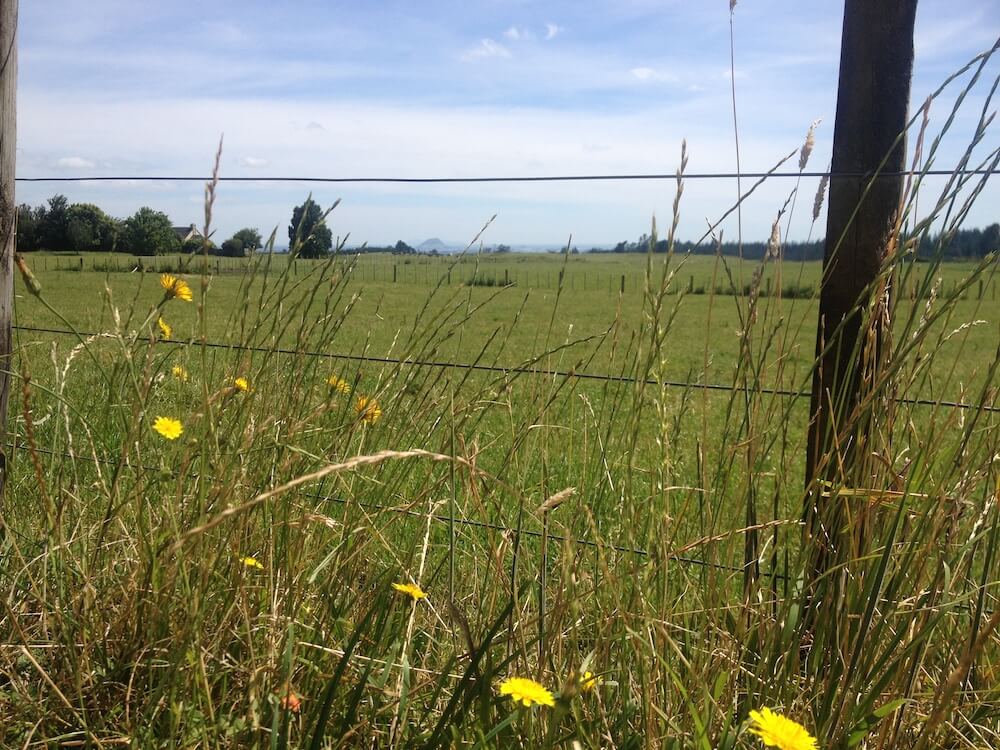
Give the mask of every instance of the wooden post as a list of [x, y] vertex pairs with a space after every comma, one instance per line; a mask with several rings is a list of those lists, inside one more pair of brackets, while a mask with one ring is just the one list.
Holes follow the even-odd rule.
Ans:
[[[893, 173], [905, 169], [905, 137], [913, 59], [913, 31], [917, 0], [845, 0], [838, 93], [816, 350], [818, 365], [813, 378], [806, 460], [806, 479], [810, 490], [804, 510], [810, 557], [810, 585], [849, 551], [837, 535], [843, 524], [837, 513], [844, 507], [842, 498], [825, 498], [816, 490], [819, 479], [842, 485], [855, 479], [859, 458], [872, 452], [867, 428], [872, 424], [857, 407], [864, 401], [864, 387], [877, 365], [883, 335], [889, 330], [887, 305], [871, 316], [866, 313], [874, 298], [881, 305], [887, 286], [876, 285], [891, 247], [903, 182], [901, 175], [858, 177], [851, 174]], [[807, 600], [834, 606], [835, 598], [810, 589]], [[824, 579], [831, 586], [835, 576]]]
[[[15, 187], [17, 58], [17, 34], [18, 0], [0, 0], [0, 90], [0, 499], [5, 491], [8, 459], [8, 443], [7, 418], [11, 362], [11, 326], [13, 307], [13, 258], [16, 247], [16, 210]], [[4, 530], [0, 519], [0, 538], [4, 537]]]

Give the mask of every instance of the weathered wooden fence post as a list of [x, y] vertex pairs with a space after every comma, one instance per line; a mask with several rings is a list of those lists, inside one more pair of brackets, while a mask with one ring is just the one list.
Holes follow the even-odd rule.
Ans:
[[[903, 182], [900, 172], [905, 168], [905, 137], [913, 59], [913, 33], [917, 0], [845, 0], [838, 93], [816, 350], [818, 365], [813, 378], [805, 473], [809, 489], [804, 513], [810, 560], [807, 572], [807, 601], [831, 606], [835, 597], [813, 588], [835, 584], [836, 576], [823, 576], [846, 551], [839, 516], [841, 498], [823, 496], [820, 482], [828, 481], [839, 487], [855, 478], [856, 462], [865, 451], [871, 421], [863, 415], [864, 386], [876, 367], [883, 335], [889, 330], [888, 282], [879, 282], [887, 255], [891, 253]], [[875, 302], [881, 306], [877, 314], [867, 314]]]
[[[13, 258], [15, 250], [16, 222], [15, 177], [16, 133], [17, 39], [18, 0], [0, 0], [0, 499], [6, 487], [9, 436], [7, 429], [7, 420], [11, 359], [11, 327], [13, 300]], [[0, 515], [0, 538], [3, 534], [2, 519]]]

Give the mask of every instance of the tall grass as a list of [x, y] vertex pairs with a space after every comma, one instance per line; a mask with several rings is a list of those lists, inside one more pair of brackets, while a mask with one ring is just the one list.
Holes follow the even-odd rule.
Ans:
[[[129, 300], [103, 295], [114, 325], [67, 348], [19, 351], [15, 458], [2, 516], [7, 531], [0, 550], [0, 734], [3, 746], [178, 747], [588, 747], [748, 748], [758, 741], [747, 731], [749, 710], [770, 705], [803, 724], [828, 748], [989, 747], [1000, 745], [1000, 645], [998, 627], [999, 352], [975, 352], [987, 370], [968, 410], [898, 400], [951, 377], [946, 346], [979, 320], [956, 318], [958, 297], [938, 293], [939, 263], [909, 264], [906, 251], [934, 225], [914, 212], [920, 179], [912, 185], [883, 277], [920, 295], [891, 295], [892, 342], [866, 393], [868, 454], [850, 483], [806, 487], [803, 473], [809, 398], [777, 393], [770, 385], [805, 392], [812, 372], [789, 365], [790, 318], [798, 299], [761, 293], [765, 266], [780, 263], [781, 221], [790, 221], [794, 195], [777, 214], [774, 251], [751, 278], [748, 297], [715, 296], [724, 286], [743, 287], [720, 255], [710, 290], [713, 306], [738, 306], [740, 350], [728, 392], [664, 388], [676, 321], [688, 295], [679, 254], [647, 257], [642, 322], [580, 335], [557, 326], [562, 284], [531, 351], [506, 351], [521, 315], [499, 324], [474, 360], [499, 372], [410, 364], [432, 361], [501, 295], [531, 295], [515, 287], [449, 286], [446, 269], [387, 352], [342, 333], [365, 289], [352, 280], [355, 259], [339, 252], [306, 274], [266, 253], [249, 261], [235, 305], [218, 308], [208, 256], [190, 261], [190, 304], [146, 277]], [[818, 600], [805, 590], [812, 554], [800, 519], [816, 491], [828, 501], [819, 527], [853, 542], [824, 574], [836, 595]], [[959, 227], [986, 179], [956, 175], [936, 198], [932, 217], [950, 231]], [[499, 683], [510, 676], [533, 678], [555, 693], [555, 706], [523, 708], [498, 693]], [[158, 323], [186, 304], [197, 307], [197, 323], [180, 345], [164, 345]], [[573, 377], [600, 354], [616, 378], [596, 383]], [[228, 348], [208, 347], [208, 321], [225, 315]], [[185, 431], [170, 441], [151, 428], [157, 416], [179, 419]], [[671, 248], [683, 203], [683, 152], [669, 236]], [[965, 289], [997, 272], [992, 256], [965, 279]], [[205, 237], [209, 233], [215, 182], [207, 186]], [[414, 584], [428, 594], [418, 601], [392, 585]], [[990, 123], [985, 109], [965, 167]], [[306, 352], [352, 352], [354, 360], [329, 360]], [[56, 306], [60, 291], [24, 286]], [[517, 372], [500, 367], [512, 355], [522, 361]], [[933, 141], [921, 165], [929, 169], [937, 148]], [[979, 73], [956, 96], [956, 112]], [[994, 150], [980, 164], [997, 167]]]

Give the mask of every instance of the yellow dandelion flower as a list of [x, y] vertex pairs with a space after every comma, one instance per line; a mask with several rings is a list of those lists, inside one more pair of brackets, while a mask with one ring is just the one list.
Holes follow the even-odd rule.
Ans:
[[510, 696], [516, 703], [520, 702], [523, 706], [528, 707], [536, 703], [554, 708], [555, 703], [553, 694], [543, 686], [531, 679], [514, 677], [507, 679], [501, 683], [499, 690], [501, 695]]
[[339, 393], [345, 395], [349, 395], [351, 391], [351, 385], [345, 380], [336, 375], [331, 375], [327, 380], [327, 384], [334, 390]]
[[245, 556], [240, 558], [240, 562], [247, 567], [252, 568], [263, 570], [265, 566], [258, 560], [252, 556]]
[[171, 373], [174, 378], [182, 382], [188, 382], [189, 378], [189, 374], [187, 370], [182, 365], [176, 364], [171, 369]]
[[579, 685], [582, 692], [587, 692], [597, 687], [603, 683], [603, 678], [599, 676], [595, 676], [591, 671], [586, 671], [579, 677]]
[[414, 584], [404, 583], [393, 583], [392, 586], [396, 591], [410, 596], [414, 601], [418, 601], [422, 599], [426, 598], [427, 594], [418, 586]]
[[180, 421], [171, 417], [159, 416], [154, 421], [151, 428], [167, 440], [175, 440], [180, 437], [183, 432], [183, 427]]
[[765, 707], [759, 711], [755, 710], [750, 710], [750, 718], [755, 725], [749, 731], [761, 739], [765, 746], [779, 748], [779, 750], [818, 750], [817, 740], [809, 734], [805, 727]]
[[361, 420], [369, 424], [374, 424], [382, 417], [382, 410], [375, 399], [363, 396], [359, 396], [355, 406], [355, 410]]
[[160, 283], [165, 291], [165, 295], [167, 299], [177, 298], [189, 302], [193, 300], [193, 295], [189, 285], [182, 279], [169, 274], [162, 274], [160, 277]]
[[157, 324], [162, 336], [163, 340], [169, 340], [172, 336], [172, 329], [170, 325], [160, 316], [157, 320]]
[[244, 377], [236, 377], [233, 382], [233, 386], [239, 391], [243, 393], [248, 393], [250, 390], [250, 385], [248, 380]]

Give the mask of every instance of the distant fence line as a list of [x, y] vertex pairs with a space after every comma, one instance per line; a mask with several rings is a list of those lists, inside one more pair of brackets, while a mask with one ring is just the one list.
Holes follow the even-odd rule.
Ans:
[[[207, 348], [326, 359], [417, 367], [456, 369], [506, 375], [514, 374], [538, 377], [571, 378], [588, 381], [634, 384], [691, 390], [752, 393], [785, 397], [809, 397], [811, 392], [767, 387], [755, 388], [728, 384], [654, 379], [538, 367], [488, 365], [448, 361], [423, 360], [289, 349], [278, 347], [259, 347], [208, 341], [202, 342], [155, 339], [155, 344], [170, 346], [203, 346]], [[1000, 414], [1000, 407], [939, 399], [921, 398], [894, 398], [895, 403], [907, 405], [952, 408]], [[70, 336], [76, 338], [99, 338], [104, 334], [55, 328], [15, 325], [11, 329], [18, 331]]]
[[[619, 293], [643, 291], [644, 272], [614, 273], [583, 269], [523, 269], [498, 265], [501, 261], [494, 255], [488, 266], [469, 270], [458, 266], [440, 270], [435, 268], [436, 262], [446, 263], [451, 255], [421, 255], [415, 264], [405, 255], [400, 261], [372, 263], [361, 262], [352, 267], [351, 273], [355, 280], [377, 283], [395, 283], [428, 286], [440, 284], [491, 287], [517, 286], [532, 289]], [[85, 263], [86, 254], [75, 256], [35, 256], [31, 253], [22, 255], [33, 271], [90, 271], [106, 273], [181, 273], [187, 270], [175, 255], [167, 257], [95, 253], [91, 263]], [[731, 283], [709, 284], [692, 274], [678, 279], [674, 292], [697, 295], [748, 296], [754, 291], [748, 282], [739, 287]], [[781, 297], [787, 299], [812, 299], [818, 296], [818, 286], [810, 283], [788, 282], [779, 287], [771, 277], [765, 277], [755, 294], [764, 297]], [[997, 280], [980, 279], [977, 286], [960, 293], [961, 281], [944, 282], [938, 293], [947, 299], [959, 295], [962, 299], [997, 300]], [[213, 256], [209, 261], [209, 269], [218, 275], [245, 273], [249, 259]], [[308, 273], [316, 261], [305, 259], [289, 259], [293, 274]], [[904, 293], [908, 299], [927, 298], [931, 292], [914, 281]], [[798, 263], [820, 261], [792, 261]]]

